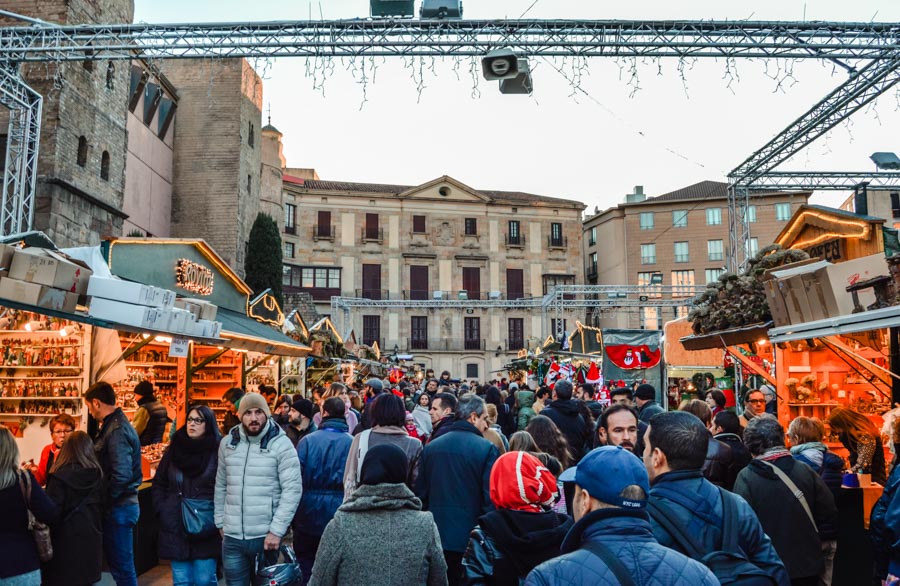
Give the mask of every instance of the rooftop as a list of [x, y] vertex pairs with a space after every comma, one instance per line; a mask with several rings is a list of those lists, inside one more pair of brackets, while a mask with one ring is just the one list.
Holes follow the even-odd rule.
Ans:
[[[688, 200], [723, 199], [727, 199], [728, 195], [728, 183], [707, 180], [664, 194], [650, 198], [640, 202], [636, 202], [624, 205], [643, 205]], [[783, 194], [783, 192], [768, 190], [754, 190], [751, 195], [757, 196]]]
[[[322, 180], [304, 180], [291, 176], [285, 175], [284, 180], [289, 183], [301, 185], [306, 189], [313, 191], [327, 191], [347, 193], [398, 195], [413, 189], [419, 186], [349, 182]], [[583, 202], [515, 191], [476, 190], [475, 192], [489, 199], [494, 203], [532, 204], [537, 203], [584, 207]]]

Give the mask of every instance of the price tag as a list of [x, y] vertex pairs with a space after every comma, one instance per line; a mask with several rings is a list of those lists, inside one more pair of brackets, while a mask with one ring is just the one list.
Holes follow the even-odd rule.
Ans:
[[170, 345], [169, 353], [169, 357], [188, 357], [188, 349], [189, 339], [182, 337], [174, 337]]

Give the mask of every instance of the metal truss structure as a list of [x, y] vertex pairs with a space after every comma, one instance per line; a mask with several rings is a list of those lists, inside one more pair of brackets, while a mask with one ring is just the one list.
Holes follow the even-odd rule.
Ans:
[[771, 171], [756, 179], [747, 189], [751, 193], [756, 190], [777, 191], [802, 191], [817, 190], [850, 191], [864, 184], [870, 189], [892, 189], [900, 187], [900, 173], [870, 172], [787, 172]]
[[42, 107], [42, 97], [25, 83], [19, 75], [16, 67], [10, 67], [6, 64], [0, 64], [0, 103], [10, 110], [2, 199], [0, 206], [0, 236], [21, 233], [31, 229], [34, 212], [36, 181]]
[[410, 309], [446, 309], [467, 310], [472, 309], [491, 310], [541, 309], [545, 332], [549, 327], [548, 320], [552, 312], [557, 324], [557, 338], [563, 335], [563, 313], [582, 309], [616, 310], [635, 311], [645, 307], [665, 308], [690, 307], [698, 294], [705, 290], [706, 286], [660, 286], [562, 285], [554, 287], [546, 296], [506, 300], [499, 299], [489, 300], [438, 299], [420, 300], [393, 299], [379, 300], [351, 297], [331, 297], [331, 317], [341, 316], [342, 321], [338, 329], [346, 329], [353, 309], [403, 310]]
[[[745, 268], [749, 252], [750, 228], [747, 213], [749, 202], [749, 186], [765, 183], [764, 178], [795, 154], [875, 99], [900, 81], [900, 50], [884, 50], [879, 58], [873, 59], [859, 69], [851, 69], [848, 79], [728, 174], [729, 186], [728, 190], [730, 242], [729, 257], [730, 269], [735, 273]], [[834, 173], [834, 181], [827, 179], [826, 173], [815, 178], [806, 188], [810, 189], [819, 184], [839, 183], [847, 178], [845, 173]], [[792, 189], [804, 187], [795, 179]]]

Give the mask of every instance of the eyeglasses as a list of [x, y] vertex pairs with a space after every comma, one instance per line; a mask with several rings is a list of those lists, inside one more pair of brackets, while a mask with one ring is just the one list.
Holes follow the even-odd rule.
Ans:
[[186, 418], [187, 423], [191, 423], [200, 424], [205, 423], [205, 420], [201, 417], [187, 417], [187, 420]]
[[766, 402], [765, 399], [748, 399], [747, 402], [750, 403], [764, 403]]
[[53, 431], [52, 430], [52, 435], [67, 435], [72, 433], [75, 431], [72, 429], [58, 429]]

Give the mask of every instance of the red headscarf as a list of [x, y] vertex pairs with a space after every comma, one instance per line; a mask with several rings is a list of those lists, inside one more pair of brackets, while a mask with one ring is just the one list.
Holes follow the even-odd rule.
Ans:
[[514, 451], [503, 454], [496, 461], [490, 474], [490, 497], [496, 508], [522, 511], [539, 512], [543, 510], [541, 505], [548, 506], [554, 502], [558, 492], [556, 480], [547, 468], [537, 458], [526, 452]]

